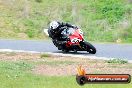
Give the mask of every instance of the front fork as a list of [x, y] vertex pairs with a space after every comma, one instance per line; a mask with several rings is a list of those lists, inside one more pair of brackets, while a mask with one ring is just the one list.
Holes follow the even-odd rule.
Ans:
[[86, 45], [85, 47], [84, 41], [82, 41], [79, 43], [79, 47], [83, 50], [86, 50]]

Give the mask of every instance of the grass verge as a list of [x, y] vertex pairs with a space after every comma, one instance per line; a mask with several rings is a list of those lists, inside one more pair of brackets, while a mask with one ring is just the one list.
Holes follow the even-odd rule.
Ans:
[[[132, 64], [129, 63], [125, 64], [115, 64], [114, 63], [114, 67], [113, 67], [113, 64], [104, 62], [100, 61], [101, 60], [97, 61], [95, 59], [94, 63], [89, 63], [92, 62], [93, 62], [93, 60], [72, 58], [71, 60], [71, 57], [57, 57], [53, 56], [40, 59], [41, 56], [41, 55], [36, 56], [36, 58], [38, 57], [39, 59], [35, 59], [33, 55], [28, 55], [27, 53], [25, 57], [24, 54], [19, 53], [19, 54], [24, 55], [20, 57], [24, 60], [19, 60], [19, 56], [18, 53], [13, 53], [13, 54], [8, 53], [7, 55], [6, 53], [7, 57], [12, 57], [13, 59], [17, 58], [16, 62], [15, 60], [7, 59], [6, 61], [4, 58], [1, 60], [0, 61], [0, 88], [131, 88], [132, 84], [132, 83], [128, 84], [87, 84], [83, 86], [79, 86], [76, 82], [75, 76], [67, 75], [64, 76], [64, 75], [59, 76], [59, 73], [58, 76], [42, 75], [44, 74], [38, 75], [39, 74], [34, 74], [32, 71], [37, 65], [45, 65], [52, 66], [53, 69], [54, 68], [57, 66], [60, 67], [62, 66], [64, 70], [65, 68], [65, 67], [77, 64], [81, 63], [85, 64], [86, 67], [87, 63], [90, 70], [94, 69], [94, 73], [96, 68], [97, 72], [99, 69], [103, 69], [101, 71], [105, 72], [105, 68], [109, 70], [116, 68], [120, 69], [120, 65], [121, 67], [126, 69], [130, 68], [128, 71], [132, 71], [130, 70], [132, 65]], [[30, 59], [24, 59], [25, 58], [30, 57], [28, 56], [33, 57], [29, 60]], [[0, 53], [0, 57], [1, 59], [3, 54], [5, 53], [2, 53], [1, 55]], [[111, 64], [112, 66], [110, 67], [107, 67]], [[50, 73], [52, 73], [52, 70], [50, 70]], [[50, 62], [45, 62], [45, 60]], [[55, 63], [55, 66], [53, 67], [52, 65], [54, 65]], [[45, 69], [44, 67], [42, 70]], [[8, 56], [9, 54], [10, 54], [10, 56]], [[44, 63], [40, 63], [40, 62], [42, 62]], [[75, 62], [80, 62], [78, 63]], [[58, 71], [57, 69], [56, 72]], [[74, 60], [74, 64], [73, 63]], [[110, 69], [108, 68], [112, 68]], [[118, 69], [114, 69], [116, 70]], [[36, 62], [33, 62], [34, 61]], [[38, 63], [39, 61], [39, 64]], [[66, 64], [68, 65], [65, 65]]]

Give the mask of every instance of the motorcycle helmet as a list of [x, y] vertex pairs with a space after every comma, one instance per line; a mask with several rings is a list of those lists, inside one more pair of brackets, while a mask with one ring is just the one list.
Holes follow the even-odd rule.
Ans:
[[59, 25], [60, 24], [56, 21], [52, 21], [50, 24], [50, 29], [56, 29]]

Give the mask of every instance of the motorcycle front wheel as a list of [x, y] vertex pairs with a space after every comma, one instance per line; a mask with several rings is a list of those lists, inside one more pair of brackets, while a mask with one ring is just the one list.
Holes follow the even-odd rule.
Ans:
[[96, 49], [93, 45], [88, 42], [84, 41], [83, 44], [84, 44], [83, 47], [85, 47], [86, 51], [92, 54], [95, 54], [96, 53]]

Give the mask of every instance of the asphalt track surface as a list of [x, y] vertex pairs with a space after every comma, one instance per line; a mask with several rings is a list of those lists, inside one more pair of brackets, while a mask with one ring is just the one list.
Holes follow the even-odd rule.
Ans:
[[[0, 49], [4, 49], [19, 50], [30, 51], [45, 52], [59, 53], [63, 53], [62, 51], [58, 51], [58, 50], [53, 44], [51, 41], [45, 41], [29, 40], [4, 40], [4, 39], [2, 40], [1, 38], [0, 43]], [[93, 55], [83, 51], [78, 51], [77, 53], [71, 52], [68, 53], [70, 54], [84, 55], [87, 56], [95, 56], [99, 57], [114, 58], [125, 59], [132, 60], [132, 44], [94, 44], [96, 43], [92, 44], [96, 47], [97, 51], [97, 53]]]

